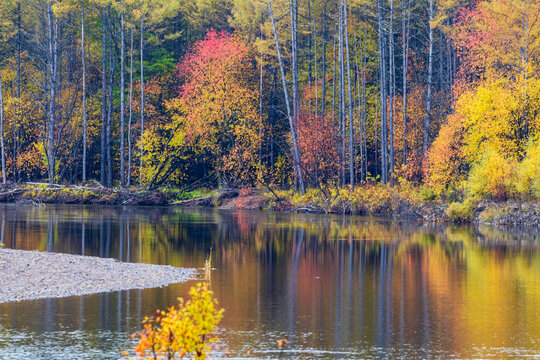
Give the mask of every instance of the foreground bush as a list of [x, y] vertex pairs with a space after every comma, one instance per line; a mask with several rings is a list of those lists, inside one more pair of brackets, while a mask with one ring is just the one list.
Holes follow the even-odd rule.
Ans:
[[143, 321], [144, 327], [142, 331], [133, 335], [139, 337], [139, 342], [135, 349], [138, 357], [146, 359], [174, 359], [186, 357], [198, 359], [205, 359], [211, 349], [210, 344], [218, 340], [217, 336], [212, 337], [215, 327], [222, 318], [223, 309], [216, 310], [217, 301], [213, 297], [213, 292], [208, 289], [208, 285], [200, 283], [190, 289], [191, 299], [186, 302], [180, 298], [178, 308], [172, 307], [166, 311], [157, 311], [154, 317], [147, 318]]

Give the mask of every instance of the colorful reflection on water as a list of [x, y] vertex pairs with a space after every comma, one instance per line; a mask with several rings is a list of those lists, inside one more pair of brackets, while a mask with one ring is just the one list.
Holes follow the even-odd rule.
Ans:
[[[225, 311], [218, 354], [223, 355], [227, 346], [236, 357], [246, 357], [249, 349], [257, 358], [492, 358], [496, 359], [540, 357], [540, 235], [529, 230], [434, 226], [347, 216], [277, 214], [258, 212], [160, 208], [129, 208], [62, 206], [35, 207], [0, 205], [1, 237], [8, 248], [59, 252], [116, 258], [120, 260], [201, 268], [210, 255], [214, 269], [210, 276], [211, 286]], [[120, 358], [119, 350], [132, 347], [130, 334], [138, 329], [141, 319], [156, 309], [174, 305], [177, 297], [185, 295], [192, 282], [156, 289], [136, 290], [76, 297], [0, 304], [0, 359], [85, 359]], [[283, 338], [290, 340], [283, 350], [278, 350], [276, 341]]]

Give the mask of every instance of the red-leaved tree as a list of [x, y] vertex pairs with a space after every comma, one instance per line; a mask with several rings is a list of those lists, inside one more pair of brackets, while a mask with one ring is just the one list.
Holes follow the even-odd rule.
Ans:
[[183, 84], [180, 88], [180, 96], [169, 103], [169, 109], [173, 110], [176, 122], [180, 124], [182, 140], [181, 144], [193, 147], [209, 155], [221, 181], [244, 182], [257, 174], [258, 160], [258, 151], [260, 144], [261, 119], [258, 110], [258, 90], [253, 76], [257, 74], [253, 66], [252, 53], [247, 44], [228, 33], [210, 30], [202, 41], [196, 42], [177, 67], [178, 75]]
[[331, 182], [339, 172], [340, 165], [338, 153], [336, 145], [338, 141], [334, 125], [330, 116], [314, 115], [305, 105], [298, 116], [297, 121], [298, 145], [301, 155], [301, 165], [306, 174], [307, 180], [313, 184]]

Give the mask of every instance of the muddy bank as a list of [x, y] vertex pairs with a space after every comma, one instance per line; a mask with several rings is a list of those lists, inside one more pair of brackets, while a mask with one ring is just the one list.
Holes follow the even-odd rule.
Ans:
[[75, 255], [5, 249], [0, 250], [0, 303], [45, 298], [53, 298], [123, 290], [149, 288], [165, 286], [174, 283], [185, 282], [195, 276], [195, 270], [168, 266], [119, 262], [113, 259], [107, 259]]
[[84, 186], [72, 185], [52, 185], [40, 183], [27, 183], [25, 184], [12, 184], [0, 185], [0, 202], [10, 203], [33, 204], [80, 204], [103, 205], [125, 205], [158, 206], [169, 205], [172, 201], [159, 190], [150, 191], [138, 189], [124, 189], [106, 188], [96, 183], [90, 183]]

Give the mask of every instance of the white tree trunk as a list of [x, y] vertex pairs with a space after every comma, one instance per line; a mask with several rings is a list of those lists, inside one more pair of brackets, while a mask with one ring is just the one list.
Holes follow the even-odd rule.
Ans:
[[4, 184], [7, 182], [6, 173], [5, 162], [5, 158], [4, 135], [4, 113], [3, 94], [2, 83], [1, 74], [0, 76], [0, 145], [2, 169], [2, 180]]
[[82, 180], [84, 184], [86, 181], [86, 176], [87, 148], [87, 125], [86, 102], [86, 81], [85, 40], [85, 7], [84, 0], [82, 0], [81, 3], [81, 51], [82, 73], [82, 87], [83, 109], [82, 108], [83, 116], [83, 143], [82, 176]]
[[298, 149], [297, 145], [296, 134], [293, 119], [291, 114], [291, 110], [286, 82], [285, 74], [284, 70], [283, 63], [280, 51], [279, 43], [274, 17], [271, 6], [270, 0], [267, 0], [268, 7], [271, 20], [275, 40], [276, 48], [280, 69], [284, 94], [288, 117], [289, 123], [291, 130], [291, 134], [293, 145], [293, 151], [294, 165], [296, 168], [300, 189], [302, 194], [305, 194], [305, 189], [303, 181], [302, 170], [300, 164], [300, 158]]
[[120, 104], [120, 169], [121, 185], [125, 187], [125, 38], [124, 15], [124, 1], [122, 1], [121, 18], [121, 57], [120, 59], [121, 63], [121, 67]]
[[141, 94], [140, 115], [141, 119], [140, 148], [140, 178], [139, 182], [142, 183], [143, 177], [142, 178], [143, 163], [143, 159], [144, 145], [143, 141], [144, 137], [144, 100], [144, 63], [143, 64], [144, 57], [144, 17], [143, 10], [141, 7], [140, 30], [140, 76]]
[[429, 137], [431, 121], [432, 99], [432, 83], [433, 61], [433, 32], [432, 23], [434, 16], [433, 4], [433, 0], [429, 0], [428, 17], [429, 15], [429, 40], [428, 71], [427, 96], [426, 116], [425, 119], [423, 151], [425, 156], [429, 145]]

